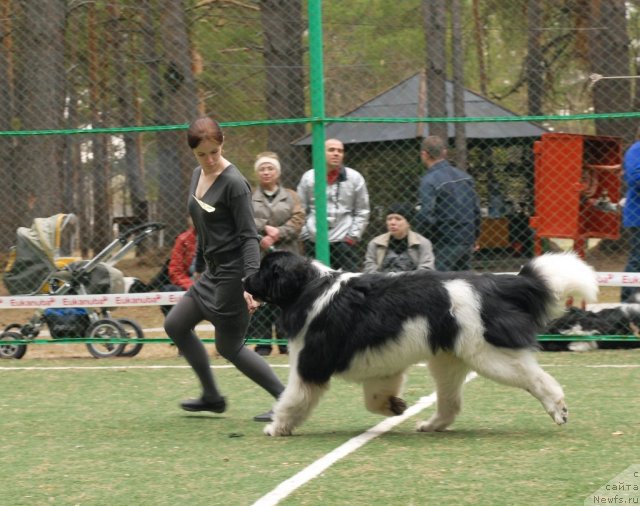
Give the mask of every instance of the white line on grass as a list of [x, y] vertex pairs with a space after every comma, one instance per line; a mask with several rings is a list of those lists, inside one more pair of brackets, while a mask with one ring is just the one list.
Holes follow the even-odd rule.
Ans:
[[[7, 371], [12, 371], [33, 370], [37, 371], [54, 370], [104, 370], [143, 369], [187, 369], [191, 367], [187, 365], [118, 365], [114, 366], [32, 366], [0, 367], [0, 372]], [[639, 368], [640, 364], [605, 364], [583, 365], [559, 364], [541, 364], [542, 368], [566, 367], [603, 368]], [[215, 369], [228, 369], [236, 367], [228, 363], [228, 365], [212, 365], [211, 367]], [[289, 364], [269, 364], [273, 368], [288, 368]], [[426, 367], [425, 363], [417, 363], [415, 367]]]
[[[420, 398], [417, 403], [410, 407], [401, 415], [387, 418], [372, 428], [348, 441], [308, 466], [297, 474], [281, 483], [274, 489], [256, 501], [252, 506], [272, 506], [277, 504], [297, 489], [316, 477], [338, 461], [358, 449], [371, 440], [387, 432], [397, 425], [430, 406], [436, 401], [436, 393]], [[465, 383], [477, 377], [477, 373], [473, 372], [467, 376]]]
[[542, 368], [565, 367], [573, 367], [596, 368], [636, 368], [640, 367], [640, 364], [601, 364], [587, 365], [565, 364], [540, 364]]
[[[101, 370], [105, 371], [112, 370], [141, 369], [189, 369], [190, 365], [128, 365], [126, 366], [121, 366], [41, 366], [9, 367], [0, 367], [0, 372], [5, 371], [10, 371], [33, 370], [39, 371], [50, 370], [72, 370], [76, 371], [89, 370]], [[233, 365], [230, 364], [226, 365], [212, 365], [212, 369], [230, 369], [236, 367]], [[288, 368], [289, 364], [269, 364], [273, 368]]]

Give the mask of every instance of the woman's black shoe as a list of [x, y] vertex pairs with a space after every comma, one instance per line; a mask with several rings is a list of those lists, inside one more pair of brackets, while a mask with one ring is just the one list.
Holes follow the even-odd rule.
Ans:
[[255, 348], [255, 352], [262, 356], [269, 356], [272, 350], [272, 346], [257, 345]]
[[266, 412], [255, 416], [254, 416], [253, 420], [257, 422], [269, 422], [273, 421], [273, 417], [274, 413], [272, 409]]
[[183, 410], [193, 412], [197, 412], [208, 411], [218, 413], [223, 413], [226, 409], [226, 401], [223, 396], [219, 401], [211, 402], [205, 400], [201, 398], [197, 399], [189, 399], [181, 402], [180, 405]]

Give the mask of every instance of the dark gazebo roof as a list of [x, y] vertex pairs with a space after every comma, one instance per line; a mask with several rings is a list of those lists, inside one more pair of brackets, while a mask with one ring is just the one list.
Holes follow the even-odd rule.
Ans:
[[[388, 117], [392, 118], [409, 117], [428, 117], [424, 88], [424, 74], [420, 72], [399, 83], [348, 113], [343, 117]], [[326, 126], [326, 138], [339, 138], [346, 144], [392, 141], [414, 139], [428, 135], [429, 123], [333, 123]], [[467, 140], [515, 140], [519, 138], [531, 138], [538, 137], [547, 130], [531, 122], [508, 122], [465, 123]], [[465, 88], [464, 95], [465, 117], [518, 117], [515, 113]], [[446, 80], [446, 106], [448, 115], [453, 116], [453, 83]], [[302, 146], [311, 144], [311, 135], [306, 135], [293, 143]], [[448, 137], [454, 137], [454, 124], [448, 123]]]

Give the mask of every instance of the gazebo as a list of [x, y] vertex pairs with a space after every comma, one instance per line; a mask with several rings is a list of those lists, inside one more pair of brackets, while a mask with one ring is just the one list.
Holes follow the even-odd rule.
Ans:
[[[393, 118], [408, 117], [428, 117], [429, 113], [426, 107], [426, 80], [424, 72], [418, 72], [349, 112], [343, 117], [389, 117]], [[405, 141], [414, 141], [428, 134], [428, 123], [332, 123], [326, 127], [326, 138], [338, 138], [346, 144], [377, 143]], [[531, 122], [507, 122], [465, 123], [465, 132], [470, 146], [479, 142], [506, 145], [522, 142], [529, 143], [548, 130]], [[470, 117], [518, 117], [515, 113], [466, 88], [464, 94], [465, 116]], [[453, 85], [451, 81], [447, 81], [445, 86], [447, 115], [453, 116]], [[293, 143], [299, 146], [307, 146], [311, 144], [311, 136], [307, 135]], [[449, 137], [454, 138], [454, 125], [449, 123]]]
[[[533, 143], [548, 130], [530, 121], [505, 121], [501, 122], [472, 122], [464, 124], [468, 151], [468, 170], [476, 180], [483, 207], [487, 215], [483, 221], [483, 231], [480, 242], [483, 248], [504, 248], [510, 246], [521, 231], [523, 238], [529, 234], [528, 217], [532, 210], [534, 169], [533, 156]], [[326, 128], [326, 138], [338, 138], [346, 145], [346, 164], [360, 171], [366, 179], [372, 203], [372, 214], [367, 236], [380, 232], [384, 227], [384, 210], [389, 203], [397, 201], [417, 202], [417, 189], [420, 176], [424, 171], [419, 158], [419, 147], [421, 139], [429, 134], [429, 123], [387, 122], [329, 123]], [[429, 116], [426, 103], [426, 78], [424, 72], [417, 72], [345, 114], [345, 118], [412, 118]], [[471, 90], [464, 89], [465, 117], [517, 117], [517, 114]], [[453, 116], [453, 82], [447, 81], [445, 86], [447, 115]], [[310, 157], [311, 134], [293, 141], [293, 145], [308, 149]], [[453, 146], [454, 124], [448, 123], [449, 144]]]

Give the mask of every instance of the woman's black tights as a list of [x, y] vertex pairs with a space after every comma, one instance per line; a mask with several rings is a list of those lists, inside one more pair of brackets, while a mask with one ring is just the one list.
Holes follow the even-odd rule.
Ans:
[[209, 320], [191, 296], [184, 296], [178, 304], [174, 306], [165, 319], [164, 328], [168, 335], [173, 341], [199, 378], [203, 392], [203, 399], [212, 402], [220, 400], [221, 396], [213, 376], [207, 351], [201, 340], [197, 337], [193, 330], [196, 325], [206, 319], [215, 325], [215, 343], [217, 351], [245, 375], [276, 398], [283, 392], [284, 386], [265, 360], [259, 355], [245, 346], [244, 341], [246, 329], [246, 324], [241, 322], [244, 318]]

